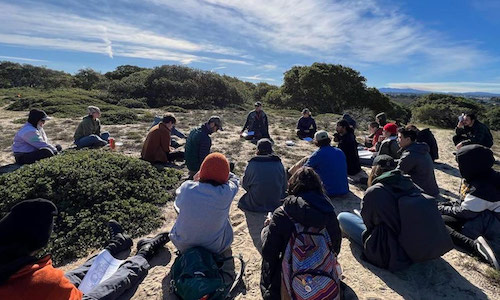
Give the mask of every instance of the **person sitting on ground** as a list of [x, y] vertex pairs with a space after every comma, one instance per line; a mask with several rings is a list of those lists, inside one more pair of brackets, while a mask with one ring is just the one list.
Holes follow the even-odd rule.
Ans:
[[108, 144], [109, 132], [101, 132], [101, 127], [100, 120], [101, 112], [99, 108], [95, 106], [88, 106], [88, 115], [84, 117], [78, 126], [75, 132], [74, 137], [74, 142], [78, 148], [91, 147], [102, 147]]
[[398, 163], [397, 169], [401, 170], [404, 173], [409, 175], [415, 184], [421, 188], [426, 194], [435, 197], [439, 195], [439, 191], [434, 172], [434, 166], [429, 151], [429, 146], [425, 143], [416, 142], [417, 135], [416, 131], [403, 128], [399, 128], [399, 134], [398, 141], [401, 148], [399, 152], [401, 153], [401, 157]]
[[314, 143], [319, 149], [314, 152], [311, 156], [305, 157], [288, 170], [288, 172], [291, 177], [301, 166], [307, 166], [313, 168], [320, 177], [328, 196], [338, 196], [347, 194], [349, 192], [349, 188], [347, 176], [347, 166], [346, 157], [343, 151], [335, 147], [330, 146], [331, 140], [326, 131], [321, 130], [315, 133]]
[[383, 134], [381, 138], [382, 140], [376, 156], [383, 155], [389, 155], [395, 159], [399, 159], [400, 155], [399, 150], [400, 148], [397, 141], [398, 135], [398, 127], [393, 123], [387, 123], [383, 128]]
[[185, 181], [176, 191], [177, 196], [174, 205], [179, 214], [170, 233], [170, 238], [172, 242], [181, 253], [190, 248], [200, 246], [213, 253], [221, 254], [231, 246], [233, 239], [233, 232], [229, 218], [230, 206], [239, 188], [239, 179], [230, 170], [230, 166], [226, 157], [220, 153], [211, 153], [204, 159], [199, 172], [194, 176], [194, 180]]
[[262, 138], [270, 138], [269, 133], [269, 128], [267, 115], [265, 113], [262, 109], [262, 102], [255, 102], [255, 110], [250, 112], [247, 117], [246, 121], [240, 133], [241, 137], [243, 133], [246, 129], [247, 131], [255, 133], [252, 135], [248, 135], [245, 139], [251, 139], [258, 140]]
[[361, 170], [360, 162], [358, 154], [357, 143], [356, 138], [354, 134], [354, 130], [344, 118], [337, 123], [336, 131], [338, 132], [334, 136], [334, 141], [338, 142], [338, 146], [344, 153], [346, 158], [347, 166], [347, 175], [354, 175], [360, 172]]
[[421, 143], [425, 143], [429, 146], [430, 150], [429, 152], [433, 161], [437, 160], [439, 157], [438, 149], [438, 145], [436, 140], [433, 134], [430, 130], [429, 128], [423, 129], [424, 130], [419, 130], [415, 125], [411, 124], [410, 124], [406, 126], [407, 131], [408, 130], [412, 130], [416, 132], [417, 136], [416, 141]]
[[[175, 125], [172, 128], [171, 133], [171, 137], [173, 136], [175, 136], [182, 139], [187, 139], [186, 135], [177, 129]], [[151, 125], [148, 130], [148, 133], [150, 129], [151, 131], [151, 128], [160, 123], [163, 119], [163, 117], [157, 116], [155, 116], [153, 121]], [[177, 149], [177, 148], [181, 147], [181, 144], [172, 138], [171, 138], [171, 142], [170, 146], [173, 148]]]
[[[288, 197], [284, 199], [283, 205], [277, 208], [274, 212], [271, 219], [266, 220], [266, 225], [262, 231], [262, 257], [261, 292], [264, 299], [280, 299], [282, 288], [282, 260], [288, 243], [296, 227], [294, 223], [297, 222], [307, 228], [316, 228], [320, 229], [325, 228], [329, 236], [329, 244], [335, 255], [339, 254], [342, 239], [341, 233], [334, 208], [324, 190], [321, 180], [316, 172], [311, 167], [302, 167], [289, 179]], [[281, 299], [285, 299], [282, 294]]]
[[353, 130], [356, 129], [356, 125], [357, 125], [356, 121], [348, 114], [343, 114], [342, 119], [347, 121], [347, 122], [349, 125]]
[[486, 147], [491, 148], [493, 144], [493, 137], [488, 127], [482, 123], [478, 121], [476, 115], [473, 113], [468, 113], [461, 116], [457, 125], [455, 129], [455, 136], [453, 136], [453, 141], [457, 149], [459, 149], [463, 146], [471, 144], [477, 144], [482, 145]]
[[257, 156], [253, 157], [248, 163], [242, 182], [242, 186], [247, 192], [239, 199], [238, 207], [244, 211], [257, 212], [269, 212], [273, 211], [282, 204], [280, 200], [286, 197], [287, 181], [287, 174], [280, 158], [273, 152], [271, 140], [267, 139], [261, 139], [257, 144]]
[[443, 215], [444, 222], [447, 226], [454, 244], [462, 248], [467, 252], [483, 259], [499, 270], [500, 246], [500, 173], [493, 169], [495, 159], [492, 152], [489, 148], [479, 145], [467, 145], [458, 150], [456, 155], [460, 172], [464, 180], [461, 190], [461, 202], [459, 206], [439, 205], [438, 208]]
[[353, 242], [362, 247], [364, 256], [368, 261], [376, 266], [393, 271], [401, 270], [416, 262], [421, 262], [437, 258], [452, 249], [453, 245], [438, 211], [434, 198], [422, 193], [409, 177], [405, 175], [399, 170], [393, 170], [397, 165], [391, 156], [381, 155], [375, 158], [373, 168], [367, 183], [369, 187], [366, 191], [361, 203], [361, 216], [347, 212], [340, 213], [338, 217], [341, 229]]
[[[62, 270], [53, 267], [51, 256], [38, 257], [37, 253], [47, 245], [54, 225], [54, 217], [58, 212], [56, 206], [50, 201], [43, 199], [35, 199], [20, 202], [11, 208], [10, 212], [0, 220], [0, 238], [2, 242], [0, 248], [0, 299], [21, 300], [56, 299], [60, 300], [99, 299], [116, 299], [126, 291], [137, 286], [146, 275], [150, 267], [149, 262], [155, 255], [168, 241], [168, 233], [162, 233], [151, 239], [144, 239], [138, 242], [137, 246], [138, 250], [136, 255], [126, 260], [114, 274], [84, 295], [78, 288], [93, 263], [95, 256], [76, 269], [65, 274]], [[112, 220], [109, 222], [111, 238], [105, 249], [113, 256], [123, 251], [129, 250], [132, 245], [132, 241], [129, 236], [124, 233], [120, 224]]]
[[379, 125], [379, 126], [383, 128], [387, 123], [387, 118], [385, 113], [383, 112], [382, 112], [376, 115], [376, 121]]
[[143, 145], [141, 153], [141, 158], [152, 163], [164, 163], [176, 161], [184, 161], [184, 151], [175, 150], [171, 148], [171, 131], [176, 123], [176, 119], [174, 115], [170, 113], [166, 113], [161, 122], [151, 128]]
[[223, 131], [221, 118], [217, 116], [212, 116], [206, 123], [202, 125], [198, 128], [192, 130], [189, 135], [186, 141], [185, 150], [185, 159], [186, 165], [189, 171], [189, 177], [192, 178], [196, 172], [198, 172], [203, 161], [207, 155], [209, 155], [212, 143], [210, 136], [211, 134], [216, 132], [219, 130]]
[[383, 128], [379, 127], [379, 123], [375, 122], [372, 122], [368, 125], [368, 129], [370, 133], [366, 138], [365, 136], [365, 146], [369, 151], [373, 152], [377, 152], [377, 143], [379, 147], [380, 146], [379, 142], [379, 138], [382, 134], [383, 132]]
[[312, 138], [313, 138], [315, 133], [316, 133], [317, 128], [315, 120], [313, 118], [309, 109], [305, 108], [302, 112], [302, 116], [298, 121], [296, 131], [297, 129], [297, 136], [301, 139], [303, 139], [307, 137]]
[[15, 135], [12, 147], [14, 157], [17, 164], [31, 164], [42, 159], [51, 157], [59, 153], [62, 149], [60, 145], [53, 145], [48, 142], [47, 136], [43, 128], [45, 121], [51, 119], [43, 110], [33, 109], [29, 113], [27, 123], [25, 123]]

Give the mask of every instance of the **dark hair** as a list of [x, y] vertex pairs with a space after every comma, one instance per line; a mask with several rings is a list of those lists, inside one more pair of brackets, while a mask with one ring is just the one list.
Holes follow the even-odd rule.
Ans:
[[329, 138], [319, 141], [314, 140], [314, 144], [319, 147], [321, 147], [326, 146], [331, 144], [331, 138]]
[[368, 125], [372, 128], [379, 128], [379, 123], [378, 123], [374, 121], [372, 122]]
[[379, 165], [376, 165], [372, 167], [371, 172], [368, 179], [367, 184], [369, 188], [372, 184], [373, 180], [374, 180], [381, 175], [387, 171], [389, 171], [383, 167]]
[[321, 180], [318, 174], [312, 168], [308, 167], [301, 167], [292, 175], [288, 182], [288, 193], [291, 195], [298, 195], [305, 192], [310, 191], [316, 191], [322, 193], [324, 193], [323, 185]]
[[418, 132], [419, 130], [416, 126], [412, 124], [407, 124], [405, 128], [408, 130], [410, 130]]
[[342, 127], [347, 128], [345, 129], [350, 128], [350, 126], [347, 120], [343, 119], [339, 121], [338, 121], [336, 125]]
[[466, 113], [465, 115], [469, 117], [471, 120], [475, 120], [477, 119], [476, 114], [471, 112], [472, 113]]
[[176, 123], [176, 119], [174, 115], [175, 114], [170, 113], [166, 113], [163, 117], [162, 122], [166, 124], [167, 123], [173, 122], [171, 123], [175, 124]]
[[417, 133], [416, 131], [404, 128], [401, 128], [397, 131], [400, 133], [406, 138], [410, 138], [412, 142], [416, 141], [417, 137]]

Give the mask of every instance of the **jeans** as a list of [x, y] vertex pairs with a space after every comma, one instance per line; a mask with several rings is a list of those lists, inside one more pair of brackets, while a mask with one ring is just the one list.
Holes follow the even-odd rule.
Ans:
[[[82, 297], [85, 300], [95, 300], [99, 299], [104, 300], [109, 300], [116, 299], [126, 291], [131, 288], [137, 286], [147, 273], [150, 266], [146, 259], [144, 257], [136, 255], [126, 260], [111, 277], [97, 285], [92, 291]], [[66, 278], [77, 287], [80, 285], [84, 277], [90, 268], [96, 256], [94, 256], [83, 264], [82, 266], [65, 274]]]
[[93, 147], [102, 147], [106, 145], [107, 145], [110, 134], [107, 132], [103, 132], [100, 136], [92, 134], [92, 135], [82, 137], [74, 142], [76, 144], [78, 148]]
[[347, 212], [343, 212], [338, 215], [338, 219], [341, 230], [353, 241], [357, 244], [363, 247], [363, 240], [362, 235], [366, 228], [365, 224], [363, 222], [362, 218], [355, 214]]

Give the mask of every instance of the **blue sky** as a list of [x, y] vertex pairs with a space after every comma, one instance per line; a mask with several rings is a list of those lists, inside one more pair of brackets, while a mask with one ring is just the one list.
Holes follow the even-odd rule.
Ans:
[[152, 67], [165, 64], [179, 64], [229, 75], [251, 82], [263, 81], [278, 85], [282, 83], [283, 73], [294, 65], [309, 65], [314, 62], [340, 63], [360, 71], [367, 79], [367, 86], [419, 89], [456, 92], [479, 91], [500, 93], [500, 0], [442, 0], [438, 1], [352, 0], [252, 0], [150, 0], [80, 1], [72, 0], [0, 1], [0, 59], [45, 66], [73, 73], [87, 66], [104, 73], [124, 64]]

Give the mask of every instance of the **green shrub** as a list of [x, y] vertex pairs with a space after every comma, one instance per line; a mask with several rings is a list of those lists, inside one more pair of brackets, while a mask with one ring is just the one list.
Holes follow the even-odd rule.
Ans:
[[488, 109], [485, 115], [486, 115], [485, 123], [488, 125], [491, 130], [500, 130], [500, 106], [495, 106], [495, 107]]
[[135, 237], [146, 234], [159, 227], [163, 222], [160, 206], [171, 200], [172, 195], [168, 192], [177, 186], [181, 173], [170, 168], [160, 172], [145, 161], [101, 150], [81, 151], [68, 151], [61, 155], [26, 166], [14, 172], [0, 176], [0, 217], [6, 213], [14, 204], [26, 199], [39, 197], [49, 199], [57, 205], [60, 213], [55, 223], [54, 231], [48, 246], [44, 252], [52, 253], [57, 264], [72, 259], [85, 256], [93, 249], [104, 247], [109, 235], [106, 224], [109, 219], [115, 219], [122, 223], [128, 233]]
[[145, 98], [141, 98], [139, 99], [123, 99], [118, 102], [117, 105], [122, 106], [129, 108], [148, 108], [147, 104], [146, 103], [147, 99]]

